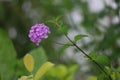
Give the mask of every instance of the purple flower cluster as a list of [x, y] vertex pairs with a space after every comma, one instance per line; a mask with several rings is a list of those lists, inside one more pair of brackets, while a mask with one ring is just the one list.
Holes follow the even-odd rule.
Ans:
[[32, 26], [29, 32], [29, 37], [32, 42], [36, 43], [37, 47], [41, 41], [42, 38], [47, 38], [48, 37], [47, 33], [50, 33], [50, 31], [49, 27], [48, 27], [43, 23], [39, 24], [36, 24]]

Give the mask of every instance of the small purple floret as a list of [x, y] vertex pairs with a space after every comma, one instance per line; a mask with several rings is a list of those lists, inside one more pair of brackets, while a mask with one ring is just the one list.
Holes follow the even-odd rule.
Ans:
[[43, 23], [39, 24], [36, 24], [32, 26], [29, 32], [29, 37], [32, 42], [36, 43], [37, 47], [38, 46], [42, 39], [43, 38], [48, 38], [47, 32], [48, 33], [50, 33], [50, 31], [49, 27], [48, 27]]

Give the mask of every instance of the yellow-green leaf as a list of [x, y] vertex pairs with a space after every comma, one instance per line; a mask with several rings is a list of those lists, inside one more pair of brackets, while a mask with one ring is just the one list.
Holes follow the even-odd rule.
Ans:
[[55, 69], [56, 73], [56, 77], [63, 78], [67, 75], [67, 67], [66, 66], [61, 64], [62, 65], [58, 65]]
[[111, 76], [113, 80], [116, 80], [116, 76], [115, 72], [112, 72]]
[[17, 80], [26, 80], [27, 78], [27, 76], [20, 76], [22, 77]]
[[97, 77], [95, 76], [91, 76], [86, 80], [97, 80]]
[[34, 80], [37, 80], [41, 78], [48, 70], [54, 66], [54, 64], [50, 62], [47, 62], [43, 64], [39, 69], [35, 75]]
[[24, 64], [26, 68], [29, 72], [32, 72], [34, 67], [34, 60], [32, 56], [33, 55], [27, 54], [26, 54], [23, 60], [24, 60]]
[[28, 75], [30, 76], [20, 76], [22, 77], [17, 80], [33, 80], [33, 75]]

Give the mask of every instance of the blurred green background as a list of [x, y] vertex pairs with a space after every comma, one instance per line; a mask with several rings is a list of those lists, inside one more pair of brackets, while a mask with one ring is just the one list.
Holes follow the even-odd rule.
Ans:
[[[91, 75], [96, 75], [100, 72], [95, 69], [93, 64], [89, 65], [85, 57], [83, 57], [82, 53], [81, 53], [73, 47], [66, 49], [60, 45], [55, 43], [54, 41], [62, 43], [67, 43], [68, 41], [65, 37], [56, 30], [53, 24], [48, 23], [47, 21], [62, 15], [61, 19], [63, 22], [68, 28], [68, 34], [71, 39], [73, 39], [75, 35], [80, 34], [86, 34], [89, 36], [88, 37], [81, 40], [77, 43], [83, 49], [88, 53], [94, 52], [98, 55], [103, 54], [107, 55], [110, 60], [111, 64], [113, 68], [118, 68], [120, 64], [120, 0], [0, 0], [0, 76], [2, 79], [2, 76], [7, 78], [3, 78], [3, 80], [15, 80], [20, 76], [25, 74], [22, 74], [27, 72], [21, 70], [25, 70], [23, 66], [22, 59], [25, 54], [30, 52], [32, 49], [36, 49], [37, 48], [35, 44], [30, 41], [28, 37], [29, 30], [31, 26], [37, 23], [45, 23], [49, 28], [50, 26], [51, 33], [48, 39], [43, 40], [40, 44], [40, 48], [42, 47], [47, 58], [47, 59], [55, 63], [56, 64], [63, 64], [67, 67], [69, 67], [73, 65], [76, 65], [80, 67], [76, 70], [77, 71], [73, 70], [74, 75], [74, 79], [73, 80], [87, 80], [87, 77]], [[63, 80], [70, 80], [72, 79], [67, 78], [65, 79], [65, 78]], [[61, 79], [52, 78], [55, 80], [61, 80]], [[46, 79], [49, 80], [51, 79]]]

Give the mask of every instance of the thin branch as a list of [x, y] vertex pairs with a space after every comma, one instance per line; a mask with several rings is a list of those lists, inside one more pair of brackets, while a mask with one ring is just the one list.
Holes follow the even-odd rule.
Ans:
[[107, 74], [107, 73], [99, 64], [86, 53], [79, 47], [78, 46], [78, 45], [73, 42], [67, 35], [65, 35], [68, 40], [79, 50], [87, 57], [92, 61], [99, 67], [101, 71], [105, 73], [105, 75], [109, 76], [109, 80], [112, 80], [111, 76]]
[[55, 41], [53, 41], [55, 44], [62, 45], [74, 46], [73, 44], [66, 44]]

